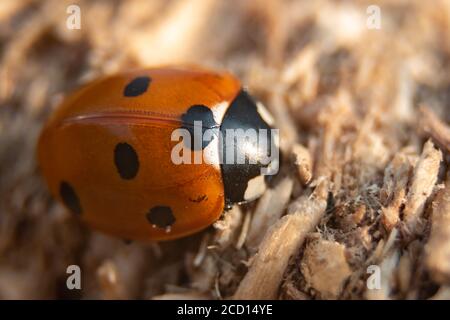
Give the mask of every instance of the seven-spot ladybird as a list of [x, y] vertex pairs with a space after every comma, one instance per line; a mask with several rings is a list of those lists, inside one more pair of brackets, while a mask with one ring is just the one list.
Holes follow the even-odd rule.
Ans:
[[[125, 239], [142, 240], [168, 240], [191, 234], [208, 226], [218, 219], [228, 205], [252, 200], [260, 196], [266, 185], [261, 169], [272, 168], [273, 174], [277, 169], [277, 159], [272, 157], [269, 164], [261, 159], [269, 155], [265, 147], [250, 141], [230, 136], [232, 132], [251, 129], [266, 132], [271, 146], [276, 145], [270, 116], [260, 103], [256, 103], [242, 88], [240, 82], [228, 73], [219, 73], [196, 67], [184, 68], [161, 68], [130, 71], [99, 79], [83, 87], [68, 97], [51, 117], [41, 133], [38, 146], [39, 163], [51, 193], [71, 211], [93, 228]], [[198, 128], [203, 136], [208, 129], [211, 133], [208, 138], [196, 143]], [[222, 160], [232, 151], [232, 160], [242, 156], [245, 162]], [[180, 132], [195, 135], [184, 141]], [[199, 154], [204, 161], [193, 161]], [[174, 134], [179, 128], [185, 130]], [[186, 150], [193, 152], [186, 156]]]

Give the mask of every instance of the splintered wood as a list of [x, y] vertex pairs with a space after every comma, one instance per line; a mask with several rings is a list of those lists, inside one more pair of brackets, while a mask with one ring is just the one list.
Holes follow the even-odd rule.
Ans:
[[318, 186], [315, 193], [310, 197], [303, 196], [295, 202], [294, 206], [290, 208], [291, 212], [277, 221], [269, 230], [264, 237], [246, 275], [241, 282], [236, 292], [233, 297], [235, 299], [273, 299], [277, 298], [279, 289], [282, 279], [290, 258], [295, 254], [303, 243], [307, 234], [315, 228], [325, 212], [326, 206], [326, 186], [323, 184]]
[[445, 185], [445, 188], [439, 191], [433, 203], [431, 220], [432, 222], [430, 238], [426, 246], [426, 264], [433, 279], [440, 283], [450, 283], [450, 175], [448, 175]]
[[312, 172], [313, 166], [310, 152], [303, 146], [299, 144], [295, 144], [292, 148], [293, 157], [293, 161], [297, 166], [298, 176], [303, 185], [307, 185], [311, 181], [312, 177]]
[[428, 141], [424, 146], [422, 154], [415, 167], [410, 189], [407, 195], [403, 215], [405, 223], [405, 231], [408, 233], [421, 233], [422, 230], [418, 230], [418, 228], [422, 228], [422, 217], [426, 201], [434, 189], [438, 176], [442, 154], [440, 150], [435, 149], [432, 142]]
[[386, 168], [384, 174], [383, 188], [380, 191], [380, 200], [383, 204], [382, 213], [382, 222], [387, 231], [391, 231], [400, 220], [400, 209], [402, 205], [404, 205], [409, 179], [416, 162], [417, 158], [413, 150], [400, 150]]
[[320, 298], [327, 299], [337, 299], [341, 293], [346, 279], [351, 275], [352, 271], [348, 264], [346, 257], [346, 250], [345, 246], [336, 242], [324, 240], [319, 238], [308, 243], [304, 252], [304, 257], [301, 264], [301, 270], [305, 278], [309, 285], [320, 293]]
[[293, 185], [293, 181], [291, 177], [286, 177], [273, 189], [269, 189], [262, 197], [255, 210], [253, 219], [251, 223], [246, 243], [251, 248], [257, 248], [268, 229], [278, 220], [285, 210], [290, 197]]
[[423, 106], [420, 108], [421, 118], [421, 124], [423, 132], [432, 138], [435, 142], [437, 144], [442, 148], [442, 150], [448, 154], [450, 154], [450, 127], [444, 123], [428, 108]]

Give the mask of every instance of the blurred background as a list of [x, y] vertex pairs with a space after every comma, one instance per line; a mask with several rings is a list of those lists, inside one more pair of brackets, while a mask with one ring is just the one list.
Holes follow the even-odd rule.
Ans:
[[[288, 247], [280, 246], [281, 263], [272, 271], [280, 276], [268, 298], [295, 299], [387, 299], [448, 298], [450, 221], [444, 214], [450, 206], [445, 185], [448, 168], [445, 161], [449, 153], [450, 91], [450, 1], [332, 1], [268, 0], [242, 1], [208, 0], [140, 0], [120, 1], [0, 0], [0, 299], [116, 298], [123, 299], [144, 298], [230, 298], [239, 289], [243, 298], [253, 298], [250, 281], [242, 281], [251, 270], [254, 254], [268, 248], [261, 243], [270, 243], [270, 227], [286, 215], [296, 214], [304, 202], [325, 182], [326, 212], [306, 235]], [[282, 147], [290, 157], [303, 160], [286, 169], [273, 189], [257, 203], [231, 210], [219, 223], [204, 232], [182, 240], [158, 244], [128, 244], [87, 229], [52, 200], [39, 174], [35, 156], [35, 143], [43, 122], [68, 92], [98, 76], [130, 68], [192, 63], [233, 72], [274, 115], [282, 134]], [[82, 290], [67, 290], [67, 265], [79, 265], [82, 271]], [[374, 264], [381, 266], [382, 290], [367, 289], [367, 267]], [[441, 229], [433, 225], [433, 209], [442, 214]]]

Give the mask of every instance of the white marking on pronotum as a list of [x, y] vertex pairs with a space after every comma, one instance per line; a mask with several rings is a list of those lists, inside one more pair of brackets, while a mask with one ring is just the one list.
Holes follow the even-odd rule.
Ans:
[[258, 101], [256, 104], [257, 108], [257, 111], [261, 117], [265, 122], [271, 126], [275, 123], [274, 119], [267, 109], [266, 108], [262, 103]]
[[257, 198], [264, 193], [266, 189], [266, 185], [264, 180], [264, 176], [260, 175], [260, 176], [255, 177], [248, 181], [246, 190], [245, 191], [244, 196], [244, 200], [249, 201], [253, 200]]

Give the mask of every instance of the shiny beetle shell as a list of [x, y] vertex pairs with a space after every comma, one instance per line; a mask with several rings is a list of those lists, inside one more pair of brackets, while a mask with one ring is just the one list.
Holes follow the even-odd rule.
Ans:
[[[178, 128], [192, 129], [194, 121], [202, 121], [203, 127], [225, 132], [227, 128], [241, 128], [270, 129], [266, 112], [243, 90], [239, 81], [228, 73], [218, 73], [199, 68], [161, 68], [130, 71], [102, 78], [83, 87], [69, 96], [53, 114], [45, 126], [39, 139], [38, 156], [41, 169], [52, 194], [72, 212], [93, 228], [122, 238], [146, 241], [175, 239], [196, 232], [208, 226], [218, 219], [227, 205], [251, 200], [259, 196], [265, 189], [265, 182], [260, 173], [261, 164], [226, 164], [212, 163], [190, 164], [186, 163], [174, 164], [171, 157], [173, 149], [180, 141], [173, 141], [172, 134]], [[192, 153], [215, 158], [225, 148], [215, 139], [196, 149], [191, 145]], [[240, 146], [235, 146], [233, 150], [240, 152]]]

